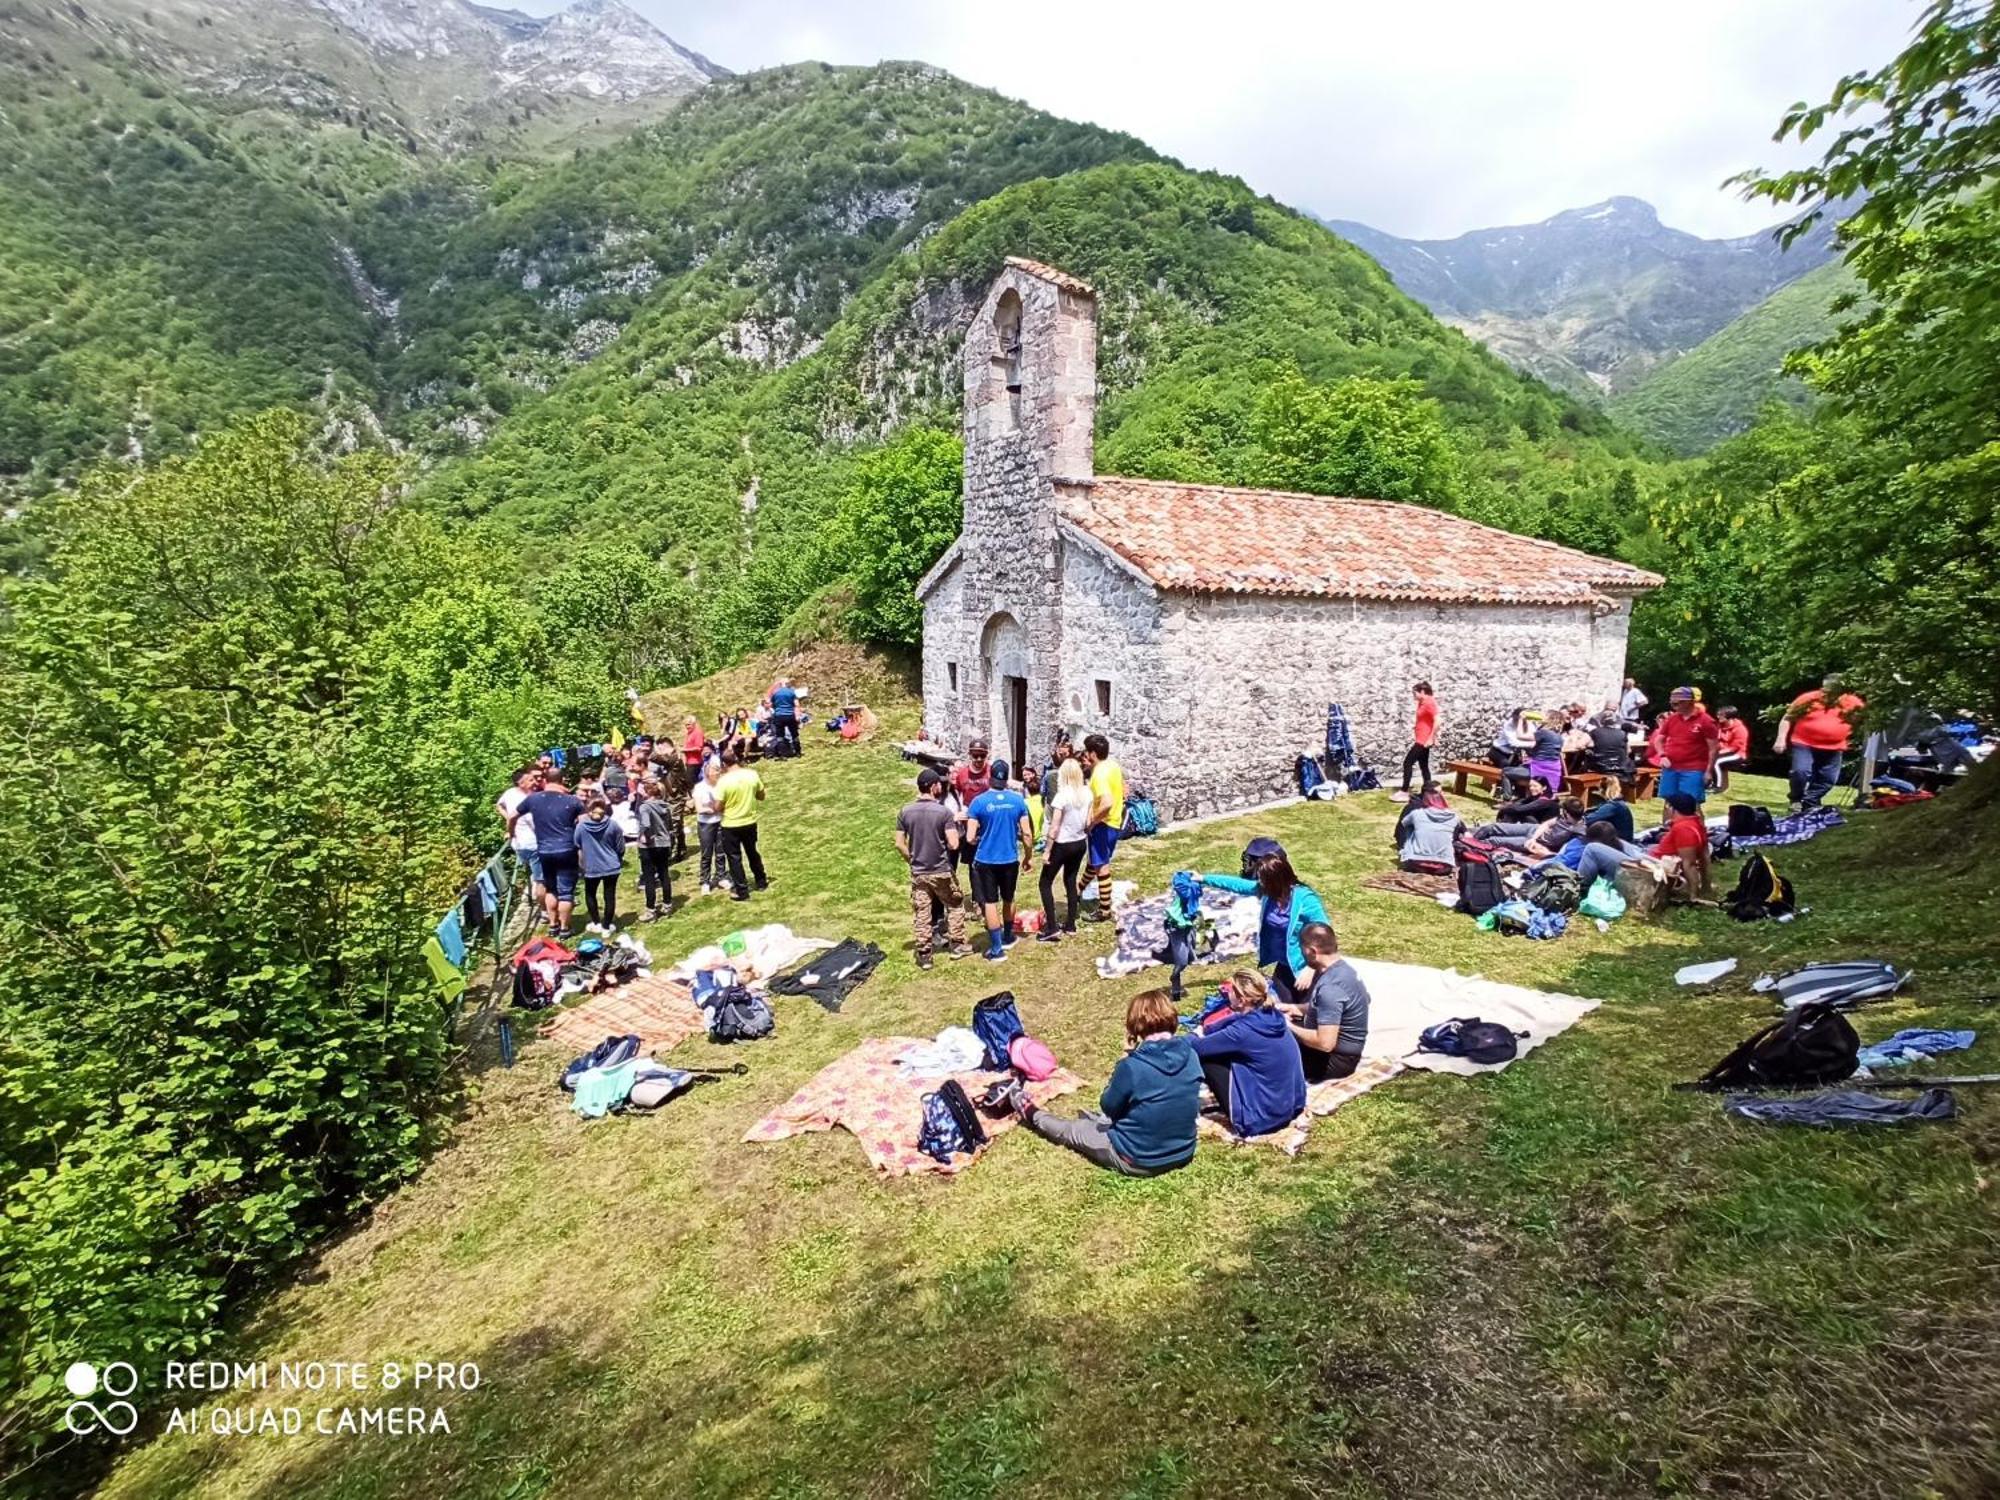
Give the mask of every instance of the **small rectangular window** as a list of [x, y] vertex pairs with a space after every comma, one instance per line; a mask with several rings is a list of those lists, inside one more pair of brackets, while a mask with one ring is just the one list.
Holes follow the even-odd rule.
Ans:
[[957, 662], [949, 662], [947, 666], [949, 689], [955, 693], [958, 689], [959, 668]]
[[1101, 716], [1109, 716], [1111, 712], [1112, 698], [1112, 685], [1110, 679], [1095, 679], [1095, 693], [1097, 713]]

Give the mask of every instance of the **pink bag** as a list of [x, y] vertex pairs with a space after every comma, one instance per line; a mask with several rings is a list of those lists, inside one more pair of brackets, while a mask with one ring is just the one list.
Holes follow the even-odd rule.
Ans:
[[1042, 1081], [1052, 1076], [1057, 1069], [1057, 1061], [1048, 1046], [1039, 1040], [1024, 1034], [1013, 1039], [1008, 1048], [1009, 1060], [1013, 1068], [1030, 1081]]

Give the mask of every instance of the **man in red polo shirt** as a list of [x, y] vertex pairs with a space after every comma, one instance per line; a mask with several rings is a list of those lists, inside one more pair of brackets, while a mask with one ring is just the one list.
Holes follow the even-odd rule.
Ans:
[[1793, 812], [1816, 808], [1839, 779], [1845, 752], [1851, 744], [1855, 719], [1867, 706], [1861, 696], [1842, 692], [1839, 675], [1828, 675], [1819, 689], [1807, 691], [1794, 699], [1781, 720], [1773, 746], [1778, 753], [1791, 753], [1790, 796]]
[[1657, 792], [1663, 800], [1682, 794], [1698, 805], [1704, 800], [1720, 745], [1720, 730], [1716, 721], [1697, 701], [1693, 687], [1681, 686], [1672, 691], [1669, 712], [1660, 717], [1650, 745], [1661, 771]]

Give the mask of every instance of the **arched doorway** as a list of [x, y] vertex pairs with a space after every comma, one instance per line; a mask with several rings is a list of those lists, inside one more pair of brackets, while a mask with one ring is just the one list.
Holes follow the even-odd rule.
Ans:
[[1027, 759], [1030, 654], [1025, 630], [1013, 615], [1003, 612], [990, 617], [982, 633], [981, 657], [984, 681], [987, 734], [994, 753], [1018, 769]]

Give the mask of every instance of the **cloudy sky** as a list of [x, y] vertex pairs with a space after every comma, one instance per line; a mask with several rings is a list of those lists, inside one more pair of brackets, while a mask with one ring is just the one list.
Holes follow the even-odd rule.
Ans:
[[1840, 74], [1884, 62], [1900, 48], [1916, 9], [1912, 0], [1310, 0], [1186, 4], [1184, 0], [1069, 0], [1061, 5], [915, 0], [629, 0], [679, 41], [738, 71], [806, 58], [846, 64], [915, 57], [1059, 114], [1129, 131], [1191, 166], [1228, 171], [1290, 205], [1416, 237], [1445, 237], [1473, 228], [1532, 221], [1619, 193], [1648, 199], [1669, 224], [1710, 236], [1752, 232], [1774, 217], [1718, 187], [1735, 170], [1796, 161], [1769, 141], [1782, 108], [1801, 97], [1821, 98]]

